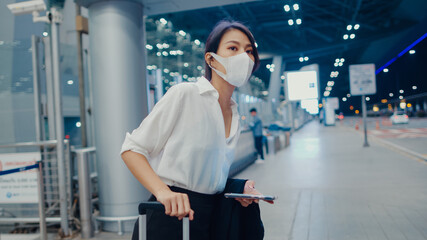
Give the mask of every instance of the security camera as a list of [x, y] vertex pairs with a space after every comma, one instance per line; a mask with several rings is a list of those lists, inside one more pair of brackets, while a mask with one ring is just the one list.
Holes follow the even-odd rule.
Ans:
[[33, 0], [31, 1], [26, 1], [12, 4], [8, 4], [7, 6], [11, 11], [14, 15], [30, 14], [34, 12], [46, 11], [46, 6], [43, 0]]

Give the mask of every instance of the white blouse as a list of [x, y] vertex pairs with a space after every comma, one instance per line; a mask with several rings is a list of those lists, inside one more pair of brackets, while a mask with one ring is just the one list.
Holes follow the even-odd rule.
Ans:
[[226, 140], [224, 121], [221, 109], [218, 100], [219, 95], [217, 91], [206, 78], [202, 77], [195, 83], [182, 83], [171, 87], [155, 106], [150, 114], [142, 121], [141, 125], [130, 134], [128, 132], [122, 146], [121, 153], [129, 150], [145, 156], [153, 169], [159, 176], [165, 184], [183, 188], [201, 193], [210, 194], [218, 193], [223, 191], [234, 156], [234, 149], [240, 134], [239, 125], [239, 116], [236, 102], [232, 99], [232, 121], [230, 135]]

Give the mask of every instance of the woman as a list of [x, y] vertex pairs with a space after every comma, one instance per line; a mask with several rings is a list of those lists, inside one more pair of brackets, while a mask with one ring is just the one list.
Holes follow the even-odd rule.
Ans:
[[[233, 159], [233, 151], [239, 136], [239, 116], [236, 103], [231, 97], [235, 87], [239, 87], [246, 83], [252, 73], [260, 65], [254, 38], [246, 26], [234, 21], [220, 21], [207, 38], [205, 53], [206, 70], [205, 77], [201, 77], [197, 83], [184, 83], [176, 85], [167, 92], [137, 129], [127, 134], [121, 152], [124, 161], [134, 176], [153, 194], [150, 200], [157, 200], [164, 205], [166, 214], [153, 212], [148, 214], [148, 235], [154, 239], [179, 239], [181, 224], [179, 220], [188, 215], [191, 221], [190, 234], [192, 239], [209, 239], [215, 205], [225, 188], [229, 169]], [[245, 181], [243, 193], [259, 194], [254, 188], [254, 181]], [[253, 200], [237, 199], [243, 207], [249, 206]]]

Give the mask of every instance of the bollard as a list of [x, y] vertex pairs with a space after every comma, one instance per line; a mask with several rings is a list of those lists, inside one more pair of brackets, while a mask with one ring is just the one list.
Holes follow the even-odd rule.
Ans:
[[78, 165], [78, 177], [79, 191], [80, 213], [80, 218], [82, 228], [81, 233], [82, 238], [84, 239], [93, 238], [94, 234], [92, 223], [91, 195], [90, 186], [90, 180], [91, 182], [90, 175], [89, 166], [87, 156], [87, 152], [83, 151], [77, 151]]

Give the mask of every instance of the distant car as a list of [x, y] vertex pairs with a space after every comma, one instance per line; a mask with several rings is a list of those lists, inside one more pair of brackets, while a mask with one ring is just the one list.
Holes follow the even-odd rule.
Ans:
[[390, 119], [393, 125], [394, 124], [407, 124], [409, 121], [408, 115], [407, 115], [403, 112], [395, 112], [390, 118]]

